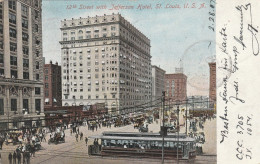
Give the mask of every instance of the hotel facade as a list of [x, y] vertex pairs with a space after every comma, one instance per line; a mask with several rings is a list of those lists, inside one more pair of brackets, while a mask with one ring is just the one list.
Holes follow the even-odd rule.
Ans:
[[123, 112], [138, 110], [137, 105], [145, 105], [150, 103], [152, 91], [151, 80], [151, 67], [150, 40], [123, 17], [119, 14], [113, 14], [107, 15], [67, 20], [61, 21], [61, 36], [62, 40], [60, 42], [61, 46], [62, 68], [62, 106], [68, 106], [89, 105], [97, 103], [105, 103], [110, 112]]
[[8, 129], [19, 128], [23, 126], [29, 127], [42, 125], [44, 124], [43, 117], [44, 119], [43, 108], [43, 76], [42, 43], [42, 33], [41, 0], [5, 0], [0, 3], [0, 129]]

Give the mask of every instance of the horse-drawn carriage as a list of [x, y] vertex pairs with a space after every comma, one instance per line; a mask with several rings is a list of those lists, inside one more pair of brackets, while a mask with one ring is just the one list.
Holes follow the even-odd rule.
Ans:
[[19, 143], [19, 139], [18, 139], [21, 134], [21, 132], [19, 131], [13, 131], [15, 132], [10, 132], [6, 135], [5, 142], [6, 145], [11, 144], [15, 145]]
[[58, 144], [59, 142], [63, 142], [64, 144], [65, 140], [65, 136], [64, 132], [54, 132], [56, 133], [52, 133], [50, 139], [48, 140], [48, 144], [55, 143], [53, 144]]

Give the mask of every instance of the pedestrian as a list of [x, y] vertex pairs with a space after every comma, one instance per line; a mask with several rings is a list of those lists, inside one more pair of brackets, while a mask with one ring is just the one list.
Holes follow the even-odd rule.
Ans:
[[84, 139], [83, 138], [83, 133], [81, 131], [80, 136], [80, 140]]
[[26, 160], [27, 164], [30, 164], [30, 154], [29, 153], [25, 153], [28, 154], [26, 156]]
[[2, 164], [1, 155], [0, 153], [0, 164]]
[[16, 160], [17, 156], [15, 151], [14, 150], [13, 157], [13, 164], [16, 164]]
[[76, 133], [75, 136], [77, 143], [78, 141], [78, 133]]
[[32, 156], [35, 157], [35, 146], [33, 144], [31, 148]]
[[87, 136], [86, 138], [85, 136], [85, 141], [87, 147], [88, 140]]
[[26, 158], [26, 152], [23, 152], [23, 164], [25, 164]]
[[12, 164], [12, 153], [10, 152], [8, 157], [9, 161], [9, 164]]
[[79, 126], [77, 129], [77, 133], [79, 134]]
[[45, 134], [43, 133], [42, 132], [43, 140], [46, 142]]
[[98, 128], [98, 127], [97, 123], [96, 126], [96, 132]]
[[21, 153], [19, 152], [18, 151], [17, 156], [18, 164], [21, 164]]
[[72, 129], [70, 129], [70, 133], [72, 137]]

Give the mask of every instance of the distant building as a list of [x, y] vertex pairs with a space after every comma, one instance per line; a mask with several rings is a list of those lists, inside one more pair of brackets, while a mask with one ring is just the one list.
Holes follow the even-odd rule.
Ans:
[[216, 64], [214, 61], [213, 63], [209, 63], [210, 72], [210, 76], [209, 91], [209, 97], [210, 101], [214, 101], [211, 103], [210, 102], [210, 107], [214, 107], [214, 105], [216, 102]]
[[161, 98], [162, 97], [162, 93], [164, 90], [164, 86], [165, 70], [161, 69], [161, 68], [154, 65], [152, 67], [152, 99], [153, 105], [156, 105], [157, 102], [162, 101], [160, 100], [156, 101], [156, 100]]
[[2, 0], [0, 3], [0, 129], [8, 129], [19, 128], [23, 126], [28, 127], [44, 125], [44, 121], [39, 121], [44, 119], [43, 96], [43, 68], [42, 45], [42, 17], [41, 0]]
[[187, 76], [185, 74], [181, 73], [175, 73], [173, 74], [165, 74], [165, 83], [166, 99], [171, 99], [173, 101], [180, 100], [178, 101], [186, 100], [187, 96]]
[[52, 64], [52, 60], [50, 63], [51, 64], [45, 64], [44, 67], [44, 98], [45, 102], [44, 107], [62, 106], [62, 96], [61, 71], [61, 65], [60, 67], [56, 61], [56, 64]]
[[151, 67], [150, 40], [123, 17], [119, 14], [106, 15], [68, 20], [61, 21], [61, 34], [62, 38], [60, 42], [61, 46], [62, 70], [62, 102], [63, 106], [68, 106], [89, 105], [97, 103], [106, 103], [110, 112], [125, 112], [137, 109], [132, 107], [142, 104], [147, 103], [151, 101]]

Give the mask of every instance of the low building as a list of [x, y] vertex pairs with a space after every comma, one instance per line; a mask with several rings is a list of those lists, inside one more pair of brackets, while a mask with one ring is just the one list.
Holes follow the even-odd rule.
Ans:
[[172, 74], [165, 74], [165, 83], [166, 99], [170, 99], [171, 101], [175, 101], [180, 100], [178, 101], [186, 100], [187, 96], [187, 76], [185, 74], [181, 73], [176, 73]]

